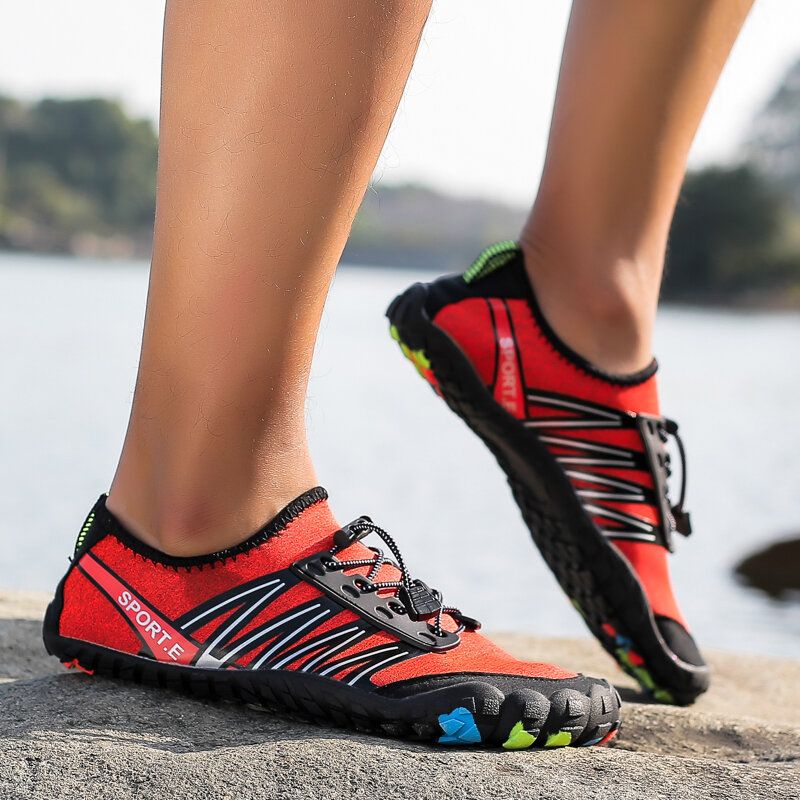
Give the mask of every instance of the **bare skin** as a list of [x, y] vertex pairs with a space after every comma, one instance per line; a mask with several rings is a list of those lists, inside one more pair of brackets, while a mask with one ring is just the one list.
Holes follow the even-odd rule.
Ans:
[[210, 552], [243, 540], [297, 495], [317, 483], [305, 438], [305, 396], [313, 348], [330, 281], [404, 88], [431, 0], [205, 0], [168, 0], [165, 25], [160, 149], [154, 250], [140, 366], [129, 427], [107, 505], [141, 539], [175, 556]]
[[629, 373], [647, 366], [652, 358], [652, 335], [669, 229], [692, 142], [712, 92], [753, 0], [575, 0], [567, 33], [544, 172], [538, 195], [522, 237], [529, 273], [545, 316], [566, 343], [597, 366], [613, 373]]
[[[405, 85], [431, 0], [205, 0], [169, 0], [167, 4], [155, 245], [140, 366], [129, 427], [107, 505], [140, 539], [174, 556], [207, 553], [240, 542], [316, 481], [304, 431], [305, 392], [320, 316], [333, 273]], [[708, 99], [751, 3], [738, 0], [679, 0], [667, 3], [632, 0], [576, 0], [568, 33], [548, 156], [540, 193], [522, 239], [543, 311], [568, 344], [603, 368], [619, 372], [633, 371], [650, 361], [650, 340], [668, 227], [692, 138]]]

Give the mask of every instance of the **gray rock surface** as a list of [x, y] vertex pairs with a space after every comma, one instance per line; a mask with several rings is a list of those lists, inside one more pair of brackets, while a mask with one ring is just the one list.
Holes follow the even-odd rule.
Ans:
[[42, 650], [39, 623], [46, 599], [36, 593], [0, 592], [0, 798], [83, 798], [123, 800], [130, 798], [332, 799], [372, 797], [449, 799], [533, 798], [565, 800], [589, 798], [789, 798], [800, 797], [800, 663], [716, 653], [710, 659], [715, 671], [714, 689], [689, 710], [644, 704], [630, 683], [592, 641], [540, 639], [513, 634], [493, 637], [524, 658], [557, 661], [565, 666], [613, 677], [625, 700], [623, 730], [616, 747], [511, 753], [437, 749], [310, 726], [244, 707], [186, 699], [178, 695], [66, 672]]

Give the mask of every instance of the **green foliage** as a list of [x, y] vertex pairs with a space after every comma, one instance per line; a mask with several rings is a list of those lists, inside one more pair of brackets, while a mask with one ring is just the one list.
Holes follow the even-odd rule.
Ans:
[[0, 239], [21, 246], [41, 246], [48, 249], [68, 249], [71, 236], [77, 233], [140, 235], [151, 227], [154, 212], [155, 178], [157, 139], [151, 122], [130, 119], [117, 102], [103, 99], [46, 100], [30, 105], [0, 97]]
[[16, 215], [28, 220], [33, 220], [46, 226], [52, 230], [56, 229], [71, 233], [77, 233], [92, 229], [100, 216], [98, 206], [91, 196], [65, 183], [49, 165], [31, 162], [19, 165], [14, 171], [13, 182], [8, 193], [8, 199]]
[[[103, 99], [45, 100], [30, 105], [0, 95], [0, 246], [69, 251], [93, 236], [102, 240], [122, 237], [148, 248], [154, 209], [157, 138], [151, 122], [129, 118], [117, 102]], [[667, 298], [699, 301], [726, 299], [752, 293], [777, 293], [791, 287], [800, 292], [800, 215], [781, 193], [780, 182], [748, 166], [706, 169], [688, 174], [672, 227], [664, 292]], [[442, 269], [461, 269], [488, 242], [515, 236], [524, 221], [525, 211], [485, 200], [453, 198], [419, 185], [381, 186], [369, 191], [356, 219], [344, 259], [363, 263], [436, 267]]]
[[788, 200], [748, 166], [730, 168], [710, 168], [688, 174], [672, 226], [664, 288], [664, 296], [701, 299], [730, 296], [743, 292], [800, 283], [800, 251], [792, 226], [796, 218]]

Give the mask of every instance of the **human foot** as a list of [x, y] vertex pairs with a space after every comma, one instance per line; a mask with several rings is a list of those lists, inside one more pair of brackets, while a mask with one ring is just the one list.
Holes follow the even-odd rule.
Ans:
[[709, 686], [709, 673], [673, 597], [666, 558], [675, 532], [689, 534], [688, 515], [683, 510], [683, 486], [677, 506], [670, 505], [666, 487], [671, 465], [664, 445], [677, 426], [659, 415], [654, 364], [638, 373], [624, 376], [606, 375], [564, 345], [543, 318], [526, 276], [522, 254], [514, 242], [504, 242], [487, 249], [465, 273], [410, 287], [388, 309], [392, 334], [419, 372], [489, 447], [508, 476], [512, 491], [535, 541], [556, 577], [601, 644], [657, 701], [690, 703]]
[[[80, 532], [73, 561], [45, 615], [44, 640], [48, 651], [70, 667], [204, 696], [261, 704], [333, 725], [440, 744], [493, 746], [507, 749], [603, 744], [617, 735], [620, 700], [608, 682], [575, 674], [547, 664], [515, 660], [476, 632], [479, 623], [442, 604], [440, 594], [408, 575], [393, 539], [365, 517], [339, 529], [328, 507], [326, 491], [318, 487], [300, 496], [245, 542], [229, 550], [198, 557], [170, 557], [146, 545], [127, 532], [99, 499]], [[371, 532], [385, 541], [395, 562], [359, 541]]]

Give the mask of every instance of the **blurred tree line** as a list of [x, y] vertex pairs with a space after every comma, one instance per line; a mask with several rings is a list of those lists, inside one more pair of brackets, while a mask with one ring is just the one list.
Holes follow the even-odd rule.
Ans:
[[780, 303], [800, 304], [800, 215], [788, 196], [763, 177], [751, 166], [744, 165], [726, 168], [716, 167], [688, 173], [684, 184], [671, 229], [667, 262], [662, 294], [665, 298], [692, 301], [722, 301], [730, 299], [762, 298]]
[[0, 246], [67, 252], [74, 250], [77, 241], [93, 237], [137, 240], [150, 238], [154, 207], [157, 137], [151, 121], [130, 119], [117, 102], [104, 99], [43, 100], [34, 104], [26, 104], [0, 95]]
[[[112, 255], [144, 255], [149, 251], [154, 205], [157, 136], [151, 121], [131, 119], [117, 102], [104, 99], [46, 100], [31, 104], [0, 96], [0, 248]], [[663, 294], [668, 299], [696, 302], [777, 301], [800, 305], [800, 210], [785, 187], [756, 167], [746, 165], [709, 168], [688, 174], [672, 228]], [[487, 242], [516, 234], [526, 211], [496, 202], [455, 198], [421, 186], [382, 186], [368, 193], [355, 224], [344, 260], [363, 263], [458, 268]]]

